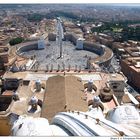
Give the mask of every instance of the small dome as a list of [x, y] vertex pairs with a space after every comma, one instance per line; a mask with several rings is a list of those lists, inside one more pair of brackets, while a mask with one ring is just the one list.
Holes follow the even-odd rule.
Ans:
[[40, 79], [39, 79], [35, 81], [37, 82], [35, 83], [41, 83]]
[[30, 100], [31, 104], [34, 104], [38, 102], [38, 100], [34, 95], [33, 98], [32, 96]]
[[93, 83], [93, 80], [91, 78], [89, 81], [88, 79], [88, 83]]
[[100, 102], [100, 98], [98, 96], [94, 96], [93, 101], [97, 103], [98, 102]]

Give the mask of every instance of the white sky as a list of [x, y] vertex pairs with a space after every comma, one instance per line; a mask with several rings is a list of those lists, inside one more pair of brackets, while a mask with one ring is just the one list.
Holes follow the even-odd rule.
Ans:
[[140, 7], [140, 0], [0, 0], [0, 3], [137, 3]]

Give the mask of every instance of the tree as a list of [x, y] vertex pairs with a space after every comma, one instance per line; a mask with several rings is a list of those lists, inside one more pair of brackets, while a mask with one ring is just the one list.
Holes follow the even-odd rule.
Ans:
[[18, 44], [24, 41], [24, 38], [20, 37], [16, 37], [18, 38], [14, 38], [9, 41], [9, 43], [11, 46], [14, 45]]

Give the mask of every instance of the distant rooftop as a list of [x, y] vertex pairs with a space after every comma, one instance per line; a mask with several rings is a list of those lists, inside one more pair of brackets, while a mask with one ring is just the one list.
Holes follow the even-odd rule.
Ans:
[[139, 73], [140, 73], [140, 57], [128, 57], [130, 58], [126, 58], [125, 60], [122, 60], [131, 67], [131, 68]]
[[134, 47], [129, 47], [125, 48], [125, 51], [131, 56], [135, 57], [139, 57], [140, 55], [140, 49], [138, 45], [137, 47], [133, 48]]

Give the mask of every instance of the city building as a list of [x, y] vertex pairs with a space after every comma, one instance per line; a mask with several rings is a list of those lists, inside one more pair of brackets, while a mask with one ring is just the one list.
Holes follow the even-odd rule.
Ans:
[[124, 74], [128, 79], [129, 82], [139, 90], [140, 88], [140, 84], [139, 80], [140, 78], [140, 57], [129, 57], [123, 60], [121, 60], [120, 65], [121, 65], [121, 69]]

